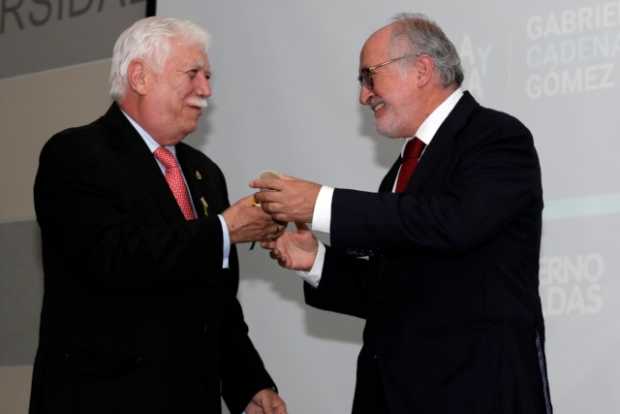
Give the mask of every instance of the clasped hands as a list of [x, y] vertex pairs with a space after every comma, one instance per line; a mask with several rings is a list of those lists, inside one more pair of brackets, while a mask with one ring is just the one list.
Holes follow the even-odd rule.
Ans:
[[[281, 266], [296, 270], [309, 270], [314, 262], [318, 246], [318, 242], [306, 224], [311, 222], [316, 200], [321, 187], [319, 184], [291, 177], [272, 174], [252, 181], [250, 187], [259, 190], [255, 194], [242, 198], [227, 209], [222, 214], [228, 227], [231, 243], [236, 243], [260, 241], [262, 247], [270, 251], [270, 256], [278, 261]], [[296, 223], [296, 231], [285, 231], [289, 222]]]
[[269, 175], [252, 181], [249, 187], [261, 190], [253, 195], [257, 203], [265, 213], [271, 216], [273, 220], [279, 223], [293, 222], [297, 228], [293, 231], [284, 231], [276, 237], [261, 241], [261, 246], [270, 251], [270, 256], [278, 262], [280, 266], [295, 270], [310, 270], [314, 262], [318, 247], [318, 241], [306, 224], [311, 222], [317, 197], [321, 188], [319, 184], [291, 177]]

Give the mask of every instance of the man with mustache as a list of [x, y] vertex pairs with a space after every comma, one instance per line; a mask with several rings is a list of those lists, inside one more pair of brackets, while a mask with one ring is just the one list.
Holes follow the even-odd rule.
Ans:
[[239, 275], [235, 244], [276, 236], [281, 228], [248, 197], [229, 205], [224, 177], [219, 168], [206, 156], [181, 141], [196, 128], [211, 91], [207, 33], [194, 23], [177, 19], [154, 17], [138, 21], [120, 36], [114, 48], [111, 71], [111, 95], [114, 101], [105, 115], [90, 124], [63, 131], [51, 138], [42, 150], [34, 190], [37, 218], [41, 229], [45, 287], [38, 349], [33, 374], [30, 413], [220, 413], [221, 395], [232, 413], [262, 414], [286, 414], [284, 404], [251, 341], [236, 294]]
[[[265, 189], [254, 196], [275, 220], [297, 222], [297, 231], [285, 233], [276, 241], [262, 243], [282, 266], [303, 271], [306, 302], [314, 307], [365, 318], [364, 341], [358, 360], [353, 414], [430, 414], [551, 414], [544, 355], [544, 327], [538, 288], [538, 270], [543, 202], [539, 162], [529, 129], [512, 116], [480, 106], [468, 92], [462, 90], [463, 73], [456, 48], [437, 25], [424, 16], [404, 14], [370, 36], [360, 54], [360, 103], [372, 109], [377, 131], [390, 138], [407, 138], [402, 152], [375, 193], [329, 187], [289, 177], [254, 180], [252, 187]], [[319, 244], [306, 224], [330, 235], [330, 247]]]

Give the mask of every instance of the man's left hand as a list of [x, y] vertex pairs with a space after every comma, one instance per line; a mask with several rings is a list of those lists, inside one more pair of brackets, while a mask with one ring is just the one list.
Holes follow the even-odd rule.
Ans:
[[266, 178], [253, 180], [250, 184], [250, 187], [260, 189], [254, 196], [265, 212], [271, 215], [274, 220], [282, 222], [288, 222], [311, 223], [315, 204], [321, 185], [316, 183], [286, 176], [279, 178]]
[[287, 414], [286, 405], [277, 393], [270, 389], [263, 389], [256, 394], [252, 399], [245, 409], [245, 414]]
[[310, 271], [312, 268], [316, 259], [319, 245], [317, 239], [309, 228], [304, 223], [296, 223], [297, 231], [286, 231], [279, 236], [276, 240], [268, 241], [262, 241], [261, 246], [266, 249], [270, 250], [270, 255], [273, 259], [277, 260], [280, 266], [293, 270]]

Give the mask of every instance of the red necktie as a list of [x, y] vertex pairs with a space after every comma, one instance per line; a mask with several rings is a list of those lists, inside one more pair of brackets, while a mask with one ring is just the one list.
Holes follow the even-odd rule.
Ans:
[[411, 177], [418, 164], [418, 160], [425, 146], [423, 142], [416, 137], [411, 140], [406, 144], [401, 167], [398, 178], [395, 192], [404, 192]]
[[190, 220], [195, 218], [190, 199], [180, 168], [173, 154], [167, 149], [163, 147], [158, 147], [154, 153], [154, 156], [165, 166], [165, 178], [186, 220]]

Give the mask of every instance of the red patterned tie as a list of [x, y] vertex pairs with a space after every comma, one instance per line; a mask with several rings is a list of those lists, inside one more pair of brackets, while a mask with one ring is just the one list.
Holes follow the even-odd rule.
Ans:
[[411, 177], [418, 164], [418, 160], [425, 146], [423, 142], [416, 137], [411, 140], [406, 144], [403, 156], [403, 159], [397, 182], [396, 188], [395, 192], [404, 192]]
[[154, 156], [165, 166], [165, 178], [186, 220], [190, 220], [195, 218], [190, 199], [179, 165], [174, 156], [170, 151], [163, 147], [158, 147], [154, 153]]

